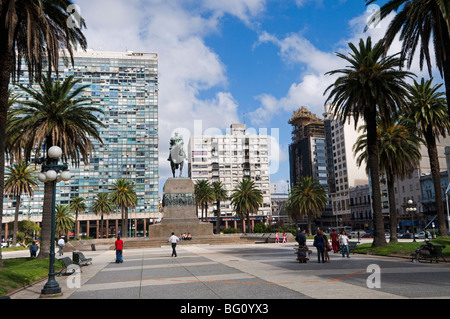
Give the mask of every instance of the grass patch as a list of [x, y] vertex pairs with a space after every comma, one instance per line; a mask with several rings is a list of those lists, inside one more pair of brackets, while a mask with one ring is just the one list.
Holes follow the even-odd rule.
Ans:
[[[355, 253], [377, 255], [381, 256], [398, 255], [410, 256], [410, 254], [414, 253], [417, 248], [418, 248], [425, 243], [421, 239], [416, 242], [406, 242], [388, 243], [388, 245], [384, 247], [372, 247], [372, 243], [358, 245], [354, 251]], [[443, 251], [443, 256], [450, 256], [450, 238], [443, 238], [442, 237], [435, 239], [431, 240], [431, 243], [437, 245], [443, 245], [447, 247]]]
[[[3, 267], [0, 271], [0, 296], [3, 296], [10, 292], [26, 285], [37, 281], [48, 276], [49, 268], [49, 259], [21, 258], [14, 258], [12, 259], [3, 259]], [[62, 269], [61, 262], [55, 261], [55, 271]]]

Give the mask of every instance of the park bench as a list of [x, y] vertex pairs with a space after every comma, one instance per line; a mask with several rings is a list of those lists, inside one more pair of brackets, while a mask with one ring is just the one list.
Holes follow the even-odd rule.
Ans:
[[[354, 253], [354, 251], [359, 243], [360, 242], [349, 241], [348, 243], [349, 253]], [[342, 252], [342, 246], [339, 246], [338, 252]]]
[[58, 276], [62, 276], [64, 270], [64, 274], [67, 274], [69, 269], [70, 270], [71, 270], [73, 274], [76, 270], [72, 267], [69, 267], [74, 264], [71, 259], [70, 257], [64, 257], [59, 259], [58, 259], [64, 266], [64, 268], [59, 272]]
[[434, 249], [433, 251], [428, 254], [423, 251], [418, 251], [420, 252], [411, 254], [412, 258], [412, 261], [417, 260], [417, 261], [424, 260], [429, 260], [431, 264], [433, 260], [437, 262], [438, 264], [440, 258], [442, 258], [445, 263], [447, 261], [446, 260], [443, 255], [442, 251], [446, 246], [437, 245], [433, 245]]
[[358, 242], [349, 241], [348, 243], [349, 251], [350, 253], [354, 253], [354, 251], [356, 248], [358, 244]]
[[79, 265], [80, 266], [89, 265], [87, 264], [92, 264], [92, 258], [86, 258], [82, 252], [73, 252], [73, 259], [74, 263]]

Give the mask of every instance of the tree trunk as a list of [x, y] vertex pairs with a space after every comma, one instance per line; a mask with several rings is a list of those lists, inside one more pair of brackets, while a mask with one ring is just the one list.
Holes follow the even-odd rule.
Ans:
[[17, 242], [18, 223], [19, 215], [20, 197], [20, 193], [16, 198], [16, 205], [15, 212], [14, 225], [13, 238], [12, 242], [13, 246], [15, 246]]
[[310, 214], [307, 214], [308, 231], [308, 235], [311, 236], [312, 234], [312, 219]]
[[220, 200], [218, 201], [217, 202], [217, 213], [216, 230], [216, 234], [219, 235], [220, 233], [221, 216], [220, 204]]
[[433, 181], [435, 192], [436, 209], [438, 221], [438, 229], [440, 236], [447, 236], [447, 233], [445, 221], [443, 200], [442, 191], [440, 180], [440, 171], [438, 155], [436, 140], [432, 131], [432, 127], [430, 125], [425, 135], [430, 163], [431, 173]]
[[397, 231], [397, 225], [398, 221], [397, 218], [396, 203], [395, 196], [394, 179], [394, 175], [390, 172], [386, 172], [387, 178], [388, 193], [389, 201], [389, 206], [390, 216], [389, 220], [390, 224], [390, 242], [398, 242]]
[[76, 211], [75, 226], [75, 231], [74, 238], [79, 238], [79, 233], [78, 218], [78, 213], [79, 215], [78, 211]]
[[50, 245], [55, 243], [50, 243], [51, 235], [52, 211], [52, 199], [53, 195], [52, 182], [47, 182], [44, 184], [44, 188], [43, 211], [42, 216], [41, 239], [41, 244], [39, 253], [38, 258], [48, 258], [50, 253]]
[[101, 213], [100, 227], [100, 231], [101, 237], [99, 238], [103, 238], [104, 230], [103, 214], [104, 213]]
[[[0, 101], [0, 195], [0, 207], [3, 212], [4, 192], [4, 179], [5, 157], [5, 137], [7, 118], [7, 114], [9, 105], [8, 100], [8, 92], [10, 81], [10, 77], [13, 70], [13, 57], [7, 46], [7, 31], [3, 27], [5, 24], [4, 19], [0, 19], [0, 23], [1, 27], [0, 32]], [[3, 232], [2, 217], [3, 213], [0, 213], [0, 239]], [[3, 266], [3, 263], [1, 250], [0, 246], [0, 270]], [[5, 235], [5, 241], [6, 239], [6, 233]]]
[[371, 176], [372, 192], [374, 217], [373, 215], [374, 223], [374, 238], [372, 247], [387, 246], [384, 230], [381, 199], [381, 189], [379, 176], [378, 149], [377, 132], [376, 115], [376, 111], [367, 110], [365, 116], [367, 131], [368, 159], [369, 172]]

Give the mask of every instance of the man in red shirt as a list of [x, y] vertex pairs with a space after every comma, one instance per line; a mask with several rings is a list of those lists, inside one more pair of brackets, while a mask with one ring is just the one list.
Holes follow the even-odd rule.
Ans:
[[116, 241], [115, 241], [116, 259], [116, 263], [122, 263], [123, 261], [123, 242], [120, 238], [120, 236], [118, 236]]

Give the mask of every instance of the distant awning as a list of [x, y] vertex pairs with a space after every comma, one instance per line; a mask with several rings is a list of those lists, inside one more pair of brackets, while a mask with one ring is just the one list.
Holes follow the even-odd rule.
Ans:
[[413, 221], [415, 222], [407, 221], [402, 221], [401, 223], [400, 221], [400, 226], [411, 226], [413, 224], [415, 226], [419, 225], [419, 221]]

